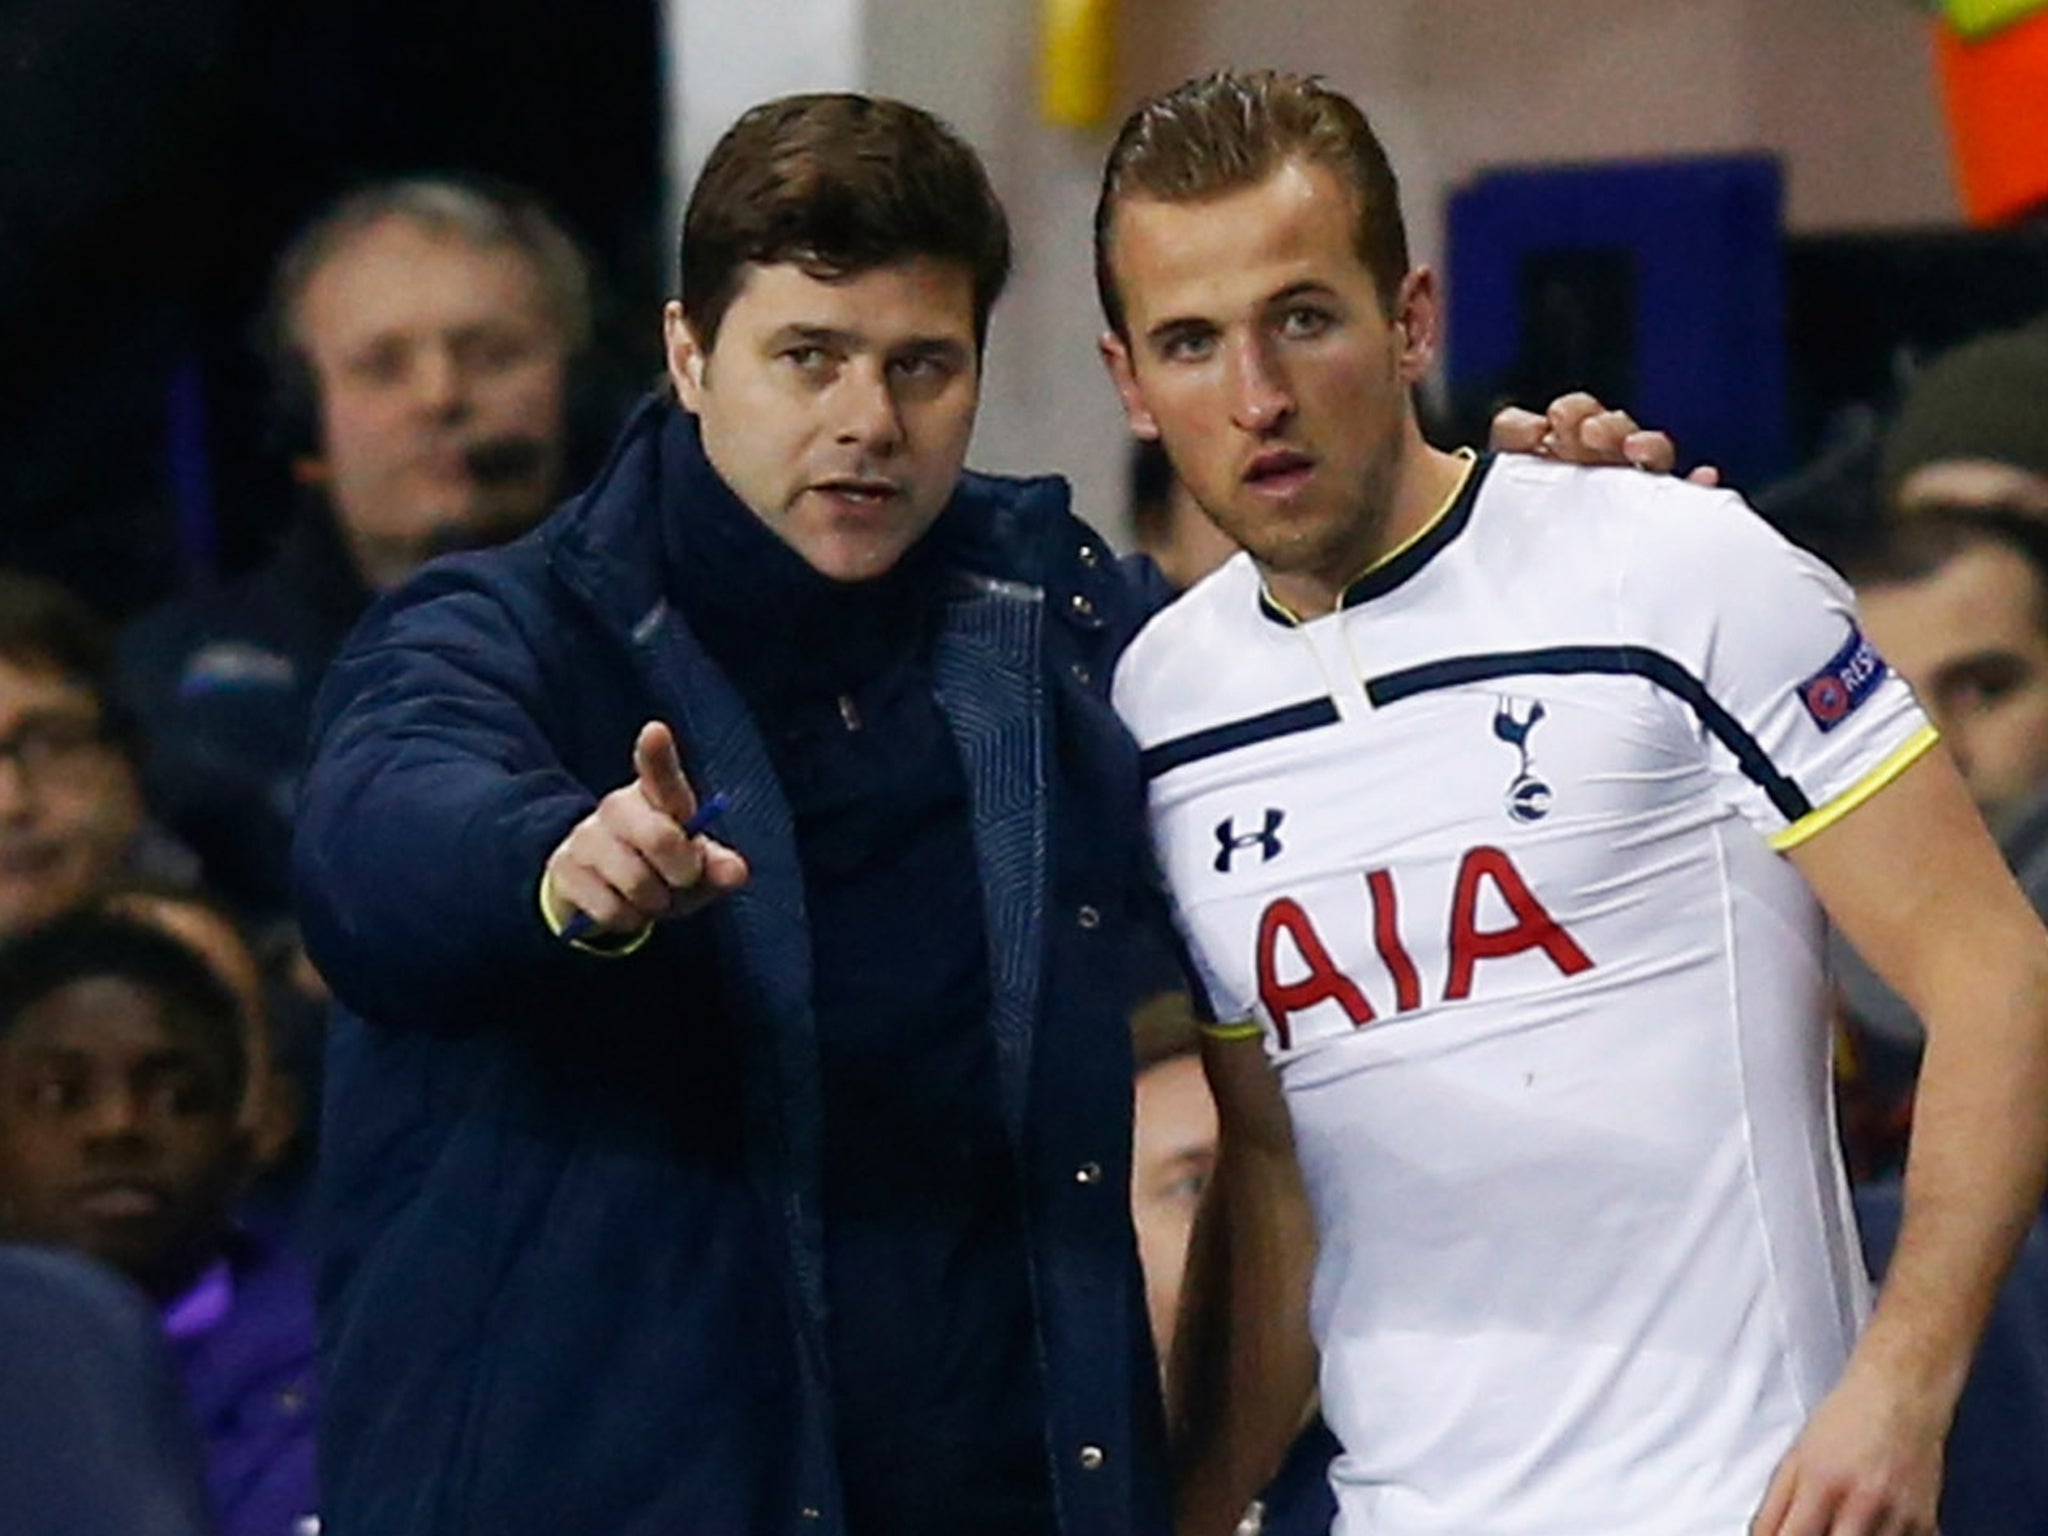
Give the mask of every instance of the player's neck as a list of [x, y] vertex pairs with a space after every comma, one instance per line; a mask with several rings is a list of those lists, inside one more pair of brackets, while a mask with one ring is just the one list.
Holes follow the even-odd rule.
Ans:
[[1411, 543], [1448, 513], [1472, 466], [1472, 454], [1440, 451], [1423, 440], [1418, 429], [1410, 422], [1410, 436], [1387, 516], [1380, 523], [1375, 548], [1368, 554], [1367, 569], [1376, 566]]
[[1374, 499], [1380, 504], [1361, 508], [1357, 541], [1321, 572], [1262, 572], [1268, 593], [1286, 611], [1304, 622], [1336, 612], [1350, 586], [1415, 540], [1447, 512], [1463, 484], [1472, 462], [1471, 454], [1443, 452], [1427, 444], [1412, 421], [1390, 489]]

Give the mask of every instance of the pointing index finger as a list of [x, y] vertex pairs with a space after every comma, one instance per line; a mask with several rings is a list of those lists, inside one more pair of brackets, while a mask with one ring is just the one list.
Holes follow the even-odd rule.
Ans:
[[680, 824], [687, 821], [697, 810], [696, 798], [683, 772], [673, 734], [663, 722], [651, 721], [643, 726], [636, 740], [633, 754], [637, 787], [649, 805]]

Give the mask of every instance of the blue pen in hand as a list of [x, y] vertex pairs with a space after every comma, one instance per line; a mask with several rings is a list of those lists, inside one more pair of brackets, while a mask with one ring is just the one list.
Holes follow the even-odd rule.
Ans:
[[[704, 832], [717, 822], [729, 809], [732, 800], [727, 793], [720, 791], [712, 794], [682, 825], [683, 834], [694, 837]], [[561, 930], [560, 938], [566, 942], [574, 942], [587, 936], [595, 925], [595, 921], [588, 913], [578, 910], [572, 914]]]

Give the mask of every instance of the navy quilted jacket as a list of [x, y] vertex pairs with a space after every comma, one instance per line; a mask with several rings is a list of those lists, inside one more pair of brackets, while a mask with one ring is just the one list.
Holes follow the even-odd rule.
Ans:
[[[753, 722], [663, 593], [658, 438], [671, 405], [652, 401], [634, 419], [594, 487], [516, 544], [438, 561], [374, 608], [332, 670], [315, 711], [316, 757], [302, 801], [293, 873], [309, 948], [342, 1003], [330, 1046], [324, 1153], [322, 1502], [330, 1536], [664, 1536], [840, 1532], [822, 1315], [818, 1075], [802, 885], [788, 810]], [[1000, 1093], [1025, 1192], [1055, 1494], [1066, 1536], [1146, 1536], [1166, 1528], [1153, 1374], [1126, 1202], [1130, 1071], [1122, 970], [1140, 899], [1142, 796], [1135, 753], [1105, 701], [1112, 660], [1154, 598], [1069, 511], [1063, 482], [967, 477], [956, 500], [979, 553], [953, 573], [931, 667], [968, 776], [986, 910]], [[718, 833], [751, 863], [747, 888], [620, 960], [588, 956], [551, 939], [537, 913], [536, 883], [547, 853], [600, 795], [627, 780], [634, 732], [657, 716], [676, 727], [694, 786], [733, 798]]]

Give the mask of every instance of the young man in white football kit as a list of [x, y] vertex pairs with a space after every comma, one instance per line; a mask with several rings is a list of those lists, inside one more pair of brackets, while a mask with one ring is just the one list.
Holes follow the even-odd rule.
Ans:
[[[1861, 636], [1846, 589], [1729, 495], [1630, 472], [1440, 453], [1422, 441], [1409, 395], [1438, 338], [1433, 278], [1408, 262], [1392, 171], [1356, 105], [1314, 81], [1256, 73], [1199, 80], [1139, 109], [1112, 149], [1096, 226], [1107, 358], [1136, 433], [1160, 439], [1204, 510], [1247, 551], [1149, 624], [1119, 663], [1114, 699], [1143, 747], [1156, 849], [1191, 955], [1220, 1023], [1204, 1050], [1223, 1121], [1222, 1159], [1201, 1235], [1207, 1284], [1176, 1373], [1186, 1536], [1228, 1530], [1292, 1433], [1320, 1351], [1323, 1408], [1345, 1447], [1333, 1470], [1343, 1536], [1841, 1536], [1933, 1530], [1944, 1435], [1988, 1305], [2040, 1192], [2048, 1150], [2048, 939], [2012, 883], [1913, 698]], [[1882, 1297], [1869, 1308], [1832, 1132], [1821, 945], [1825, 911], [1930, 1024], [1904, 1236]]]

